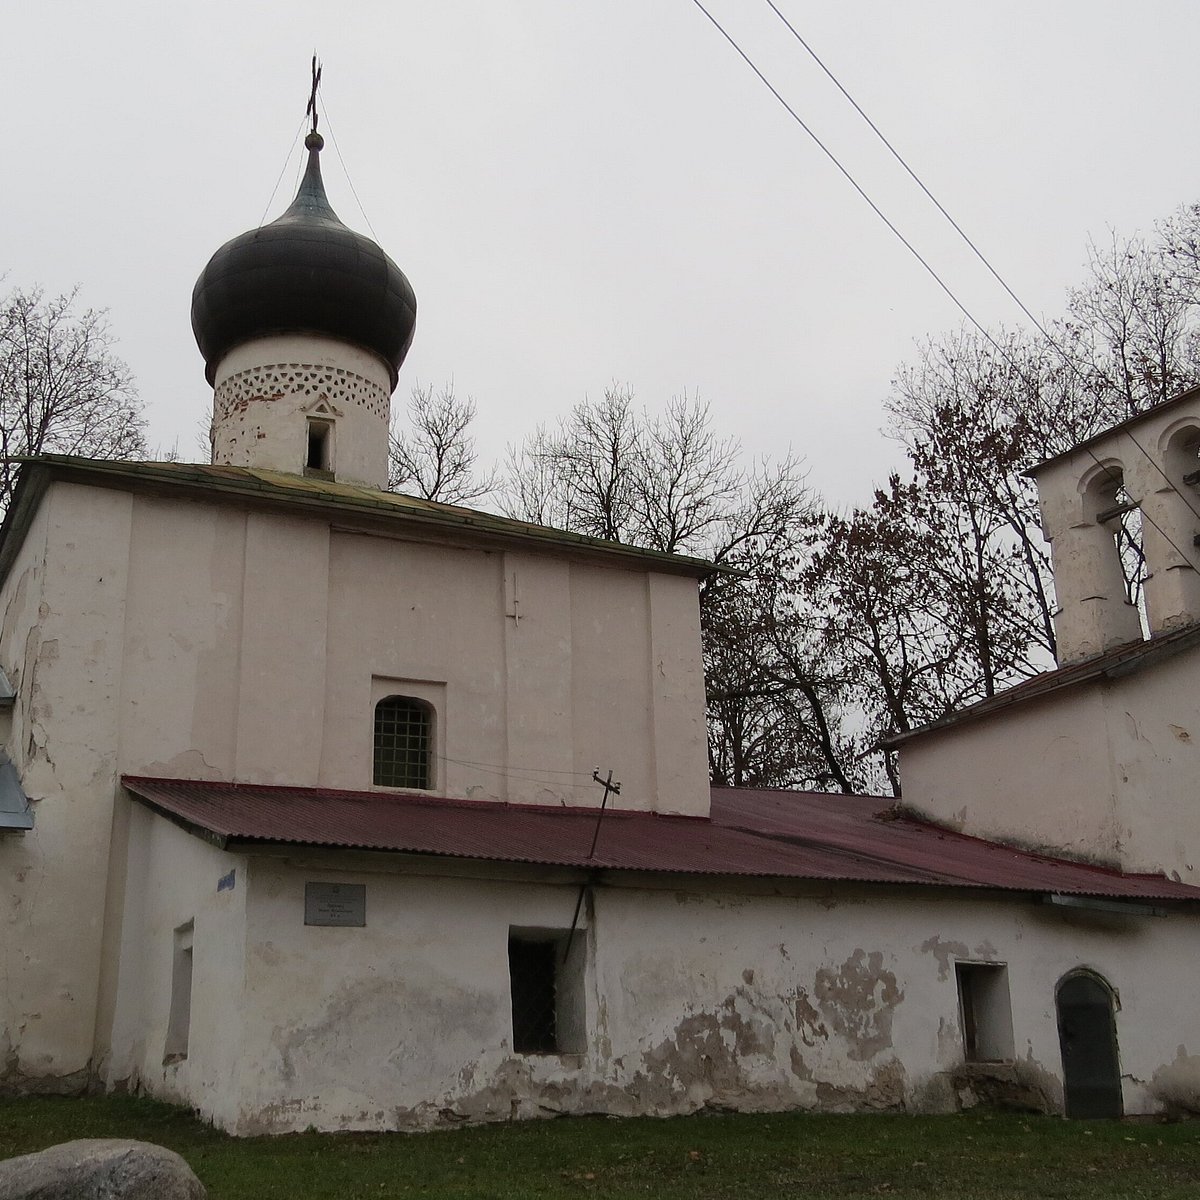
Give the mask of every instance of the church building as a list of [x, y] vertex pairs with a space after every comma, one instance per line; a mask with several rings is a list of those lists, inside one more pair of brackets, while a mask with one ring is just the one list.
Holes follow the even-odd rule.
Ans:
[[[414, 289], [379, 245], [341, 224], [325, 196], [315, 127], [298, 196], [282, 216], [221, 246], [196, 282], [191, 316], [213, 394], [211, 465], [42, 457], [26, 462], [0, 534], [0, 1089], [10, 1093], [125, 1088], [183, 1103], [232, 1133], [408, 1129], [569, 1113], [672, 1114], [708, 1108], [949, 1111], [987, 1099], [1086, 1116], [1200, 1108], [1200, 1018], [1187, 998], [1200, 989], [1200, 822], [1193, 796], [1200, 731], [1200, 594], [1190, 552], [1199, 524], [1179, 498], [1195, 492], [1200, 392], [1189, 393], [1038, 471], [1059, 581], [1063, 666], [903, 741], [904, 808], [880, 797], [715, 788], [709, 785], [697, 585], [711, 565], [386, 491], [390, 400], [416, 325]], [[1122, 604], [1113, 572], [1111, 516], [1118, 472], [1166, 533], [1148, 537], [1150, 637]]]

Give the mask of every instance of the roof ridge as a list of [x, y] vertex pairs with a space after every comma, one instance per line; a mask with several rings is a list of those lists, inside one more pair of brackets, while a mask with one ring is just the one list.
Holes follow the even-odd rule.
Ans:
[[312, 793], [312, 800], [317, 796], [348, 800], [401, 802], [438, 808], [462, 808], [473, 810], [526, 812], [578, 816], [629, 818], [634, 817], [651, 817], [668, 820], [710, 823], [712, 818], [696, 814], [666, 813], [644, 809], [568, 804], [548, 805], [439, 795], [400, 789], [344, 789], [320, 786], [275, 784], [123, 774], [120, 779], [123, 785], [220, 789], [235, 793]]

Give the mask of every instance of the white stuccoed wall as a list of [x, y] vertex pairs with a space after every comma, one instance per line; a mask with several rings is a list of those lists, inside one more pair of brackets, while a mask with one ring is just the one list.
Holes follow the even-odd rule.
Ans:
[[[1001, 1087], [1052, 1108], [1061, 1104], [1061, 1067], [1054, 1006], [1054, 985], [1070, 970], [1084, 966], [1105, 975], [1120, 997], [1117, 1024], [1127, 1112], [1200, 1102], [1200, 1018], [1184, 1000], [1197, 987], [1192, 920], [1067, 913], [1013, 898], [835, 888], [788, 896], [748, 891], [603, 886], [585, 904], [587, 1052], [579, 1055], [525, 1055], [512, 1052], [507, 943], [509, 926], [566, 928], [578, 893], [574, 884], [462, 876], [411, 862], [402, 869], [379, 858], [327, 855], [304, 863], [257, 857], [245, 864], [245, 910], [245, 980], [241, 995], [239, 1056], [222, 1079], [208, 1067], [227, 1052], [208, 1043], [230, 1037], [220, 1021], [194, 1031], [197, 1072], [166, 1081], [148, 1043], [142, 1081], [152, 1092], [186, 1099], [227, 1129], [245, 1134], [306, 1129], [394, 1129], [582, 1112], [666, 1115], [711, 1106], [746, 1110], [896, 1108], [943, 1112], [971, 1099], [970, 1071], [964, 1071], [954, 961], [1007, 962], [1016, 1055]], [[196, 918], [197, 1009], [226, 1005], [234, 967], [223, 949], [211, 961], [201, 939], [213, 936], [241, 945], [210, 913], [219, 864], [215, 856]], [[305, 927], [304, 881], [358, 882], [366, 885], [366, 928]], [[172, 928], [186, 908], [173, 896], [146, 938], [161, 977], [128, 989], [146, 998], [142, 1029], [165, 1030], [167, 954]], [[163, 878], [179, 865], [188, 892], [196, 856], [175, 839], [154, 842]]]
[[97, 1001], [101, 982], [120, 707], [131, 497], [120, 492], [64, 487], [48, 495], [0, 592], [0, 660], [18, 692], [8, 750], [36, 807], [35, 828], [23, 836], [0, 836], [0, 876], [4, 881], [4, 902], [0, 912], [0, 1086], [70, 1091], [86, 1084], [93, 1065]]
[[[158, 1096], [185, 1104], [200, 1096], [213, 1119], [226, 1126], [237, 1120], [238, 1110], [231, 1086], [242, 1068], [245, 993], [246, 861], [212, 847], [135, 804], [129, 808], [128, 872], [122, 915], [119, 982], [112, 1022], [111, 1053], [107, 1056], [106, 1081], [112, 1087], [139, 1084]], [[193, 983], [188, 1054], [182, 1061], [163, 1062], [170, 1009], [175, 930], [193, 920]], [[218, 883], [233, 871], [232, 886], [218, 891]]]
[[[513, 802], [596, 805], [601, 791], [588, 780], [594, 765], [611, 766], [623, 785], [619, 805], [666, 812], [707, 813], [708, 789], [696, 583], [692, 579], [564, 561], [554, 555], [414, 543], [337, 531], [318, 521], [58, 482], [51, 485], [0, 594], [0, 663], [18, 689], [9, 750], [35, 804], [35, 829], [28, 835], [0, 837], [0, 875], [6, 880], [0, 944], [0, 1086], [75, 1088], [104, 1067], [118, 990], [117, 963], [122, 934], [128, 806], [113, 799], [121, 773], [370, 789], [373, 706], [379, 688], [430, 695], [439, 706], [436, 793]], [[520, 620], [513, 621], [505, 582], [516, 575]]]
[[[431, 693], [441, 734], [436, 793], [513, 802], [596, 804], [600, 790], [587, 780], [597, 763], [614, 767], [625, 807], [672, 812], [707, 812], [708, 785], [696, 584], [692, 579], [567, 562], [549, 555], [420, 544], [333, 530], [316, 521], [138, 497], [134, 505], [128, 658], [126, 662], [120, 771], [350, 789], [371, 787], [373, 681], [386, 681], [383, 691]], [[517, 575], [520, 621], [506, 615], [506, 577]]]
[[232, 349], [219, 363], [214, 374], [213, 463], [303, 473], [306, 461], [308, 419], [314, 416], [333, 426], [332, 470], [336, 480], [379, 488], [387, 487], [391, 378], [387, 365], [374, 354], [335, 339], [309, 334], [278, 335], [255, 339]]
[[1165, 873], [1186, 883], [1200, 882], [1200, 814], [1195, 797], [1200, 768], [1200, 699], [1194, 687], [1200, 648], [1194, 647], [1117, 679], [1088, 682], [904, 742], [900, 756], [904, 804], [917, 812], [974, 835], [1059, 851], [1135, 872]]

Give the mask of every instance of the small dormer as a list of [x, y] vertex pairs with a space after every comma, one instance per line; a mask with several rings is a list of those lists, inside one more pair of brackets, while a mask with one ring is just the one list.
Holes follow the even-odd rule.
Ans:
[[[1196, 545], [1200, 527], [1200, 388], [1196, 388], [1128, 420], [1031, 470], [1037, 484], [1045, 534], [1051, 545], [1057, 608], [1055, 626], [1060, 665], [1083, 661], [1114, 647], [1200, 621], [1200, 552]], [[1126, 594], [1117, 538], [1124, 515], [1140, 510], [1144, 556], [1143, 590], [1146, 631], [1139, 613]]]

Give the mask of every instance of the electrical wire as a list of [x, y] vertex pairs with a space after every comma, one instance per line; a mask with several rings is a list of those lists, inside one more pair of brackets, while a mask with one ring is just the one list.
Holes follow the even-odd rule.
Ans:
[[[871, 198], [850, 172], [780, 93], [749, 56], [700, 0], [691, 0], [796, 122], [825, 155], [885, 225], [926, 271], [985, 340], [1021, 374], [1023, 369], [970, 311], [931, 265]], [[1197, 565], [1162, 528], [1151, 514], [1143, 511], [1143, 515], [1183, 560], [1198, 569]], [[1122, 482], [1089, 448], [1088, 453], [1114, 482]], [[1078, 368], [1051, 338], [1052, 343], [1072, 369], [1078, 372]], [[1032, 317], [1040, 330], [1041, 324]]]
[[322, 95], [318, 94], [318, 99], [329, 133], [331, 141], [355, 200], [367, 226], [376, 242], [378, 242], [379, 238], [361, 201], [340, 150], [337, 138], [334, 134], [325, 103]]
[[972, 325], [999, 350], [1002, 350], [985, 328], [979, 323], [932, 266], [872, 199], [851, 173], [773, 85], [734, 39], [708, 10], [700, 0], [691, 1], [700, 10], [795, 121], [813, 141], [890, 231], [920, 264]]
[[286, 171], [300, 134], [307, 120], [302, 119], [294, 136], [277, 179], [269, 197], [258, 226], [260, 229], [264, 223], [278, 189], [279, 185]]
[[498, 764], [459, 759], [444, 755], [438, 755], [443, 761], [465, 766], [485, 768], [495, 770], [514, 770], [536, 774], [543, 774], [593, 781], [593, 774], [588, 772], [565, 771], [548, 768], [525, 766], [513, 767], [507, 764]]
[[[460, 764], [468, 765], [475, 771], [507, 780], [536, 784], [548, 788], [563, 790], [582, 790], [586, 787], [590, 787], [590, 775], [587, 784], [580, 782], [557, 782], [524, 774], [498, 766], [491, 767], [480, 764]], [[441, 755], [436, 755], [438, 759], [444, 762], [458, 762]]]
[[827, 76], [927, 197], [1026, 316], [1045, 336], [1049, 337], [1038, 318], [1029, 310], [1020, 298], [993, 266], [974, 242], [930, 190], [874, 122], [772, 0], [765, 1], [798, 42]]
[[[767, 4], [797, 41], [820, 68], [939, 212], [1027, 318], [1080, 380], [1086, 383], [1086, 378], [1072, 357], [1024, 302], [876, 124], [773, 0], [766, 0]], [[1200, 521], [1200, 511], [1129, 431], [1125, 431], [1128, 437]], [[1105, 468], [1110, 478], [1115, 479], [1110, 468]]]

